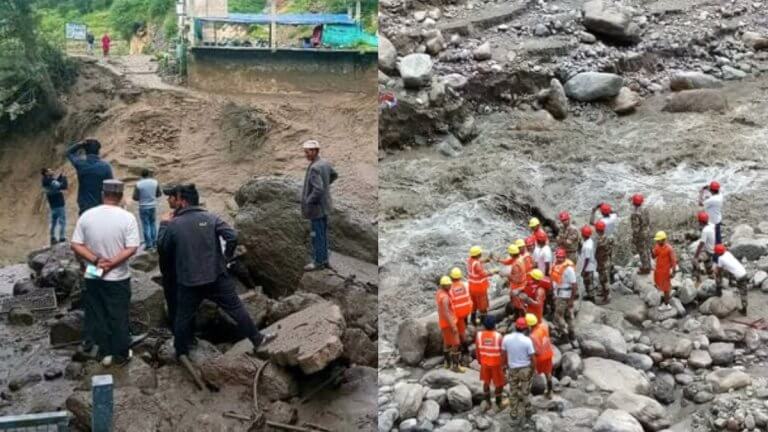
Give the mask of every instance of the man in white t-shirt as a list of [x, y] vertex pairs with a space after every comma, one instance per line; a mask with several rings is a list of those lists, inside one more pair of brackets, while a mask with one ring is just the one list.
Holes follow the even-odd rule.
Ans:
[[516, 422], [523, 422], [532, 407], [528, 398], [533, 374], [534, 347], [532, 341], [528, 335], [528, 329], [525, 318], [521, 317], [516, 320], [515, 326], [518, 331], [505, 335], [502, 341], [502, 359], [506, 362], [507, 372], [507, 380], [510, 390], [510, 415]]
[[697, 282], [701, 282], [701, 265], [703, 264], [707, 273], [709, 273], [715, 257], [714, 250], [716, 242], [715, 229], [715, 225], [709, 222], [709, 215], [704, 211], [697, 213], [697, 218], [701, 230], [701, 234], [696, 251], [693, 258], [693, 271], [694, 277]]
[[129, 317], [131, 292], [128, 259], [134, 255], [140, 244], [140, 236], [135, 216], [120, 207], [123, 196], [124, 184], [118, 180], [104, 180], [102, 188], [103, 204], [85, 211], [78, 220], [72, 237], [71, 246], [76, 255], [86, 264], [85, 283], [86, 291], [83, 296], [86, 322], [90, 321], [94, 342], [99, 348], [99, 353], [104, 356], [102, 363], [107, 367], [113, 364], [123, 365], [130, 360], [130, 349]]
[[589, 224], [592, 225], [596, 224], [595, 213], [599, 209], [601, 213], [601, 218], [597, 220], [602, 220], [605, 224], [605, 235], [612, 238], [617, 230], [618, 222], [618, 215], [614, 212], [609, 204], [605, 203], [601, 203], [593, 208], [590, 218]]
[[721, 283], [724, 269], [728, 278], [736, 284], [741, 300], [741, 306], [740, 313], [747, 316], [747, 309], [748, 303], [747, 299], [749, 279], [745, 268], [737, 258], [727, 250], [723, 244], [717, 244], [713, 250], [718, 259], [714, 267], [715, 276], [717, 285], [718, 295], [721, 295]]
[[594, 301], [594, 285], [593, 280], [597, 265], [595, 257], [595, 246], [592, 237], [592, 228], [588, 224], [582, 227], [581, 232], [583, 240], [581, 249], [579, 255], [579, 260], [577, 268], [581, 276], [585, 290], [585, 300]]
[[542, 230], [540, 229], [535, 232], [534, 236], [536, 241], [536, 246], [534, 250], [533, 256], [536, 267], [540, 270], [547, 276], [549, 275], [552, 259], [552, 252], [548, 242], [548, 235]]
[[[558, 248], [555, 254], [556, 260], [552, 270], [551, 277], [555, 313], [554, 322], [559, 332], [563, 337], [567, 337], [570, 342], [574, 342], [575, 338], [573, 319], [574, 319], [573, 308], [575, 300], [578, 294], [578, 285], [576, 273], [574, 269], [574, 263], [567, 259], [567, 253], [563, 248]], [[585, 233], [584, 227], [581, 234]]]
[[[715, 238], [716, 244], [722, 243], [722, 234], [721, 230], [722, 214], [724, 202], [722, 194], [720, 194], [720, 184], [716, 181], [712, 181], [708, 186], [704, 186], [700, 191], [699, 198], [699, 205], [703, 206], [709, 217], [709, 222], [715, 225]], [[705, 197], [704, 195], [708, 190], [709, 196]]]

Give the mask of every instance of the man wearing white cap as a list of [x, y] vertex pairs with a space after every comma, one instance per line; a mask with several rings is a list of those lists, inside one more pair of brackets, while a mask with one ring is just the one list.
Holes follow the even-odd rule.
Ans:
[[313, 262], [305, 266], [304, 271], [313, 271], [328, 267], [328, 239], [327, 234], [328, 216], [331, 210], [330, 185], [337, 179], [338, 175], [329, 162], [319, 157], [320, 145], [317, 140], [308, 140], [302, 144], [306, 158], [310, 161], [306, 172], [301, 199], [302, 215], [311, 221], [311, 233], [313, 253]]

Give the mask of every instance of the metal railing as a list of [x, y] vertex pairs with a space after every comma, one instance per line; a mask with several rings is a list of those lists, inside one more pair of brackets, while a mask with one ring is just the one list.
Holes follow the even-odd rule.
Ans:
[[69, 432], [69, 426], [70, 414], [66, 411], [55, 412], [32, 414], [19, 415], [0, 417], [0, 431], [27, 432]]

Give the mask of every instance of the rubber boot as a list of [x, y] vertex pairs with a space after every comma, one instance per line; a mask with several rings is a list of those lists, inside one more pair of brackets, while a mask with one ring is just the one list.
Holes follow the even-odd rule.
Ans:
[[447, 369], [451, 369], [452, 366], [451, 355], [450, 353], [445, 353], [444, 356], [444, 368]]
[[487, 312], [480, 312], [479, 315], [480, 324], [484, 323], [487, 316]]
[[464, 373], [465, 369], [462, 367], [460, 362], [461, 354], [460, 352], [454, 352], [452, 356], [453, 364], [452, 371], [458, 373]]
[[509, 402], [508, 399], [502, 398], [504, 397], [500, 394], [496, 394], [496, 400], [497, 412], [501, 412], [509, 406]]
[[484, 392], [483, 403], [482, 401], [481, 406], [480, 408], [483, 413], [487, 412], [491, 407], [491, 395], [489, 390], [488, 392]]
[[472, 312], [470, 316], [470, 321], [473, 325], [477, 326], [478, 324], [476, 320], [476, 316], [477, 316], [476, 312]]
[[551, 399], [552, 395], [553, 387], [551, 376], [547, 376], [546, 381], [546, 391], [545, 395], [547, 399]]

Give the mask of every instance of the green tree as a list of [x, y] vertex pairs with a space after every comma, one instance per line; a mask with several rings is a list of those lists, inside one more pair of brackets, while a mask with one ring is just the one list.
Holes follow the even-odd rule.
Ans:
[[149, 0], [115, 0], [110, 8], [109, 22], [112, 29], [117, 32], [120, 37], [126, 40], [130, 40], [131, 36], [139, 29], [145, 26], [147, 22], [150, 3]]

